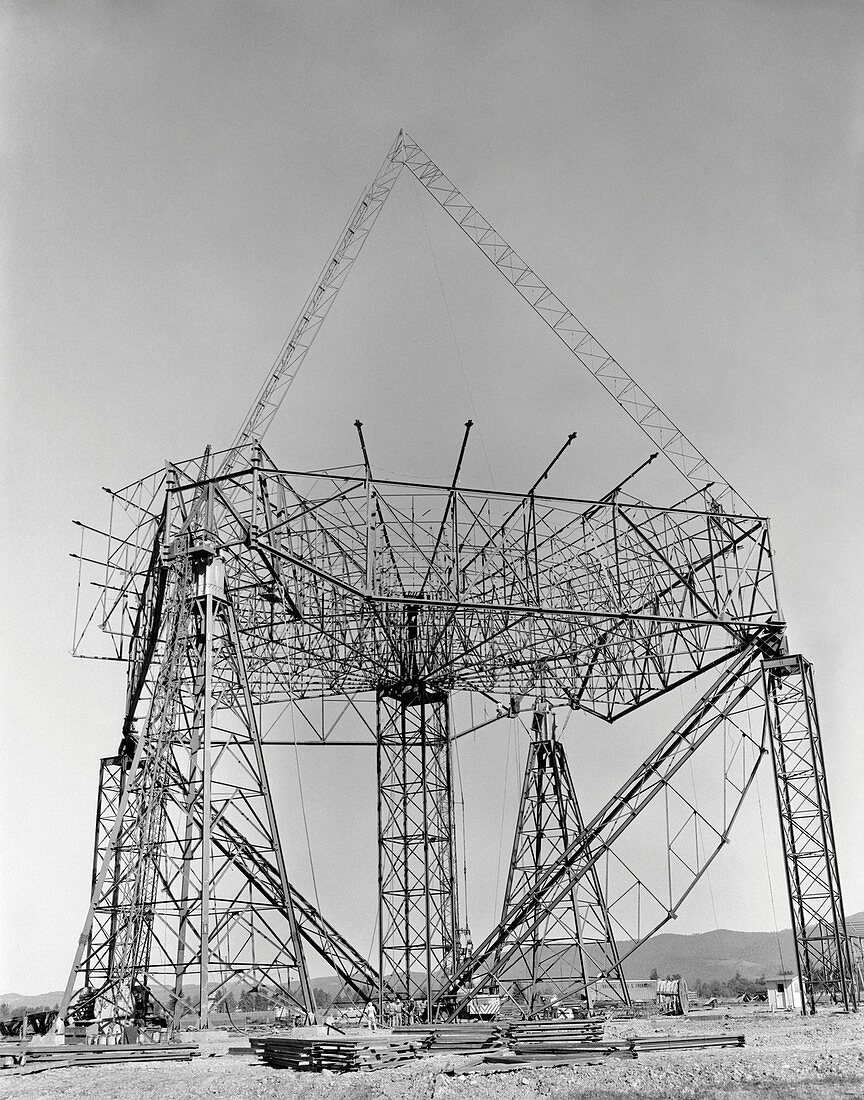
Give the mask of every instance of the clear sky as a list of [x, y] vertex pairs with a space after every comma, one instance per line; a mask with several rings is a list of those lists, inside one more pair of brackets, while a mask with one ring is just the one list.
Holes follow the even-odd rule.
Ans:
[[[793, 646], [814, 661], [847, 909], [864, 909], [860, 808], [864, 763], [860, 693], [862, 660], [862, 150], [864, 146], [864, 8], [860, 3], [800, 2], [405, 2], [9, 2], [0, 16], [2, 119], [3, 354], [2, 439], [3, 556], [0, 673], [0, 992], [38, 992], [63, 985], [86, 908], [98, 758], [116, 750], [124, 687], [121, 668], [69, 657], [76, 583], [74, 518], [103, 523], [106, 485], [119, 486], [163, 463], [229, 442], [361, 189], [403, 125], [760, 512], [771, 515], [781, 596]], [[357, 460], [352, 421], [363, 419], [376, 465], [410, 476], [448, 477], [465, 418], [477, 422], [464, 480], [526, 488], [572, 429], [581, 434], [555, 488], [577, 495], [611, 487], [649, 450], [605, 396], [407, 177], [398, 186], [266, 442], [281, 463], [299, 468]], [[368, 749], [343, 758], [299, 757], [322, 907], [360, 945], [370, 942], [374, 908], [374, 788]], [[777, 916], [772, 911], [757, 803], [743, 815], [730, 847], [676, 924], [675, 931], [786, 926], [773, 791], [766, 771], [761, 788]], [[502, 814], [506, 850], [522, 741], [506, 727], [463, 741], [469, 824], [469, 891], [476, 939], [492, 918]], [[586, 811], [597, 807], [668, 726], [669, 710], [617, 728], [573, 720], [566, 744]], [[308, 860], [297, 807], [297, 760], [275, 747], [270, 756], [292, 876], [308, 888]]]

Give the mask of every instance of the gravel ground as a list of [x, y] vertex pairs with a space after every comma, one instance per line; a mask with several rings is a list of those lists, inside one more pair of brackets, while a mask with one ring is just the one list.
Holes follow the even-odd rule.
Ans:
[[742, 1097], [772, 1100], [860, 1100], [864, 1095], [864, 1013], [852, 1018], [828, 1012], [811, 1019], [745, 1011], [697, 1015], [684, 1020], [657, 1019], [608, 1025], [608, 1034], [620, 1037], [663, 1034], [746, 1033], [746, 1047], [643, 1054], [635, 1061], [609, 1060], [598, 1066], [518, 1070], [490, 1076], [457, 1075], [466, 1060], [444, 1055], [413, 1064], [364, 1074], [304, 1074], [272, 1069], [243, 1056], [225, 1054], [227, 1047], [242, 1042], [239, 1036], [215, 1032], [201, 1038], [202, 1056], [190, 1062], [57, 1069], [27, 1076], [0, 1076], [0, 1097], [35, 1100], [115, 1100], [143, 1096], [177, 1100], [442, 1100], [518, 1100], [529, 1098], [602, 1100], [688, 1098], [703, 1100], [737, 1100]]

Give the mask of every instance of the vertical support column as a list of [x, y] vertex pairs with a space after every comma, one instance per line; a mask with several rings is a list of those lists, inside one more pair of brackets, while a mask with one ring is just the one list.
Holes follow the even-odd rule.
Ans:
[[209, 1006], [210, 911], [211, 905], [212, 749], [212, 715], [213, 706], [212, 693], [213, 671], [213, 595], [209, 590], [202, 599], [203, 625], [203, 695], [201, 706], [203, 732], [201, 749], [202, 753], [202, 792], [201, 877], [199, 1000], [199, 1028], [208, 1027]]
[[[83, 969], [85, 986], [102, 983], [112, 973], [117, 926], [117, 909], [119, 888], [121, 851], [119, 845], [114, 850], [109, 872], [111, 881], [105, 892], [108, 902], [97, 907], [94, 913], [94, 926], [89, 931]], [[112, 827], [119, 813], [125, 782], [127, 759], [119, 755], [103, 758], [100, 762], [94, 844], [91, 897], [94, 893], [99, 873], [109, 847]], [[96, 943], [102, 948], [94, 954]]]
[[817, 1003], [827, 996], [831, 1002], [853, 1011], [857, 1008], [857, 993], [846, 926], [811, 666], [800, 654], [766, 660], [763, 664], [769, 729], [797, 962], [801, 985], [803, 1013], [815, 1013]]
[[455, 849], [449, 734], [449, 707], [447, 693], [430, 691], [423, 685], [401, 685], [379, 693], [377, 703], [379, 894], [379, 973], [402, 997], [426, 1002], [425, 1018], [432, 1021], [434, 1001], [441, 986], [455, 969], [457, 944]]

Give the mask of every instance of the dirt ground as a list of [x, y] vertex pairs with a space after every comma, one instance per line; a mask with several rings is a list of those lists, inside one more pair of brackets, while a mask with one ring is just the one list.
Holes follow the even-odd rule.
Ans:
[[619, 1037], [662, 1034], [745, 1033], [746, 1047], [647, 1053], [633, 1061], [609, 1060], [598, 1066], [523, 1069], [489, 1076], [458, 1075], [467, 1060], [445, 1055], [390, 1069], [339, 1075], [302, 1073], [272, 1069], [244, 1055], [227, 1055], [227, 1047], [243, 1043], [242, 1037], [219, 1031], [200, 1037], [202, 1055], [191, 1062], [56, 1069], [25, 1076], [0, 1076], [0, 1097], [33, 1100], [121, 1100], [131, 1097], [158, 1097], [167, 1100], [421, 1100], [512, 1100], [531, 1098], [599, 1100], [689, 1098], [701, 1100], [738, 1100], [743, 1097], [772, 1100], [860, 1100], [864, 1097], [864, 1013], [851, 1017], [829, 1012], [810, 1018], [745, 1010], [696, 1014], [685, 1020], [656, 1019], [608, 1024], [607, 1035]]

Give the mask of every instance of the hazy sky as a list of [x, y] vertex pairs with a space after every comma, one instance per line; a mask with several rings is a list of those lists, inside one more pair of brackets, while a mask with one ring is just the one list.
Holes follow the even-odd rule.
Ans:
[[[174, 1], [167, 3], [6, 2], [0, 20], [2, 55], [3, 517], [0, 808], [0, 991], [35, 992], [63, 986], [86, 907], [99, 757], [115, 751], [122, 715], [122, 669], [69, 657], [75, 595], [75, 518], [104, 522], [104, 485], [119, 486], [164, 463], [229, 442], [360, 191], [403, 125], [760, 512], [772, 516], [780, 592], [793, 646], [814, 661], [847, 909], [864, 909], [860, 814], [864, 764], [860, 694], [862, 659], [862, 172], [864, 140], [864, 7], [860, 3], [778, 2], [352, 3]], [[477, 422], [464, 480], [525, 488], [572, 429], [580, 436], [555, 488], [576, 495], [609, 489], [651, 449], [535, 317], [406, 176], [397, 187], [266, 443], [282, 464], [301, 468], [357, 460], [352, 421], [363, 419], [375, 464], [409, 476], [448, 477], [466, 417]], [[373, 934], [374, 764], [366, 749], [340, 761], [316, 748], [300, 759], [323, 909], [364, 949]], [[512, 813], [523, 741], [504, 727], [463, 745], [469, 821], [469, 890], [476, 940], [492, 918], [501, 817]], [[696, 892], [674, 930], [774, 927], [758, 808], [754, 799], [706, 886]], [[597, 808], [672, 721], [667, 710], [612, 729], [574, 719], [566, 744], [586, 811]], [[294, 754], [269, 750], [292, 877], [308, 885], [308, 859], [298, 826]], [[786, 925], [773, 790], [767, 770], [760, 783], [779, 924]]]

